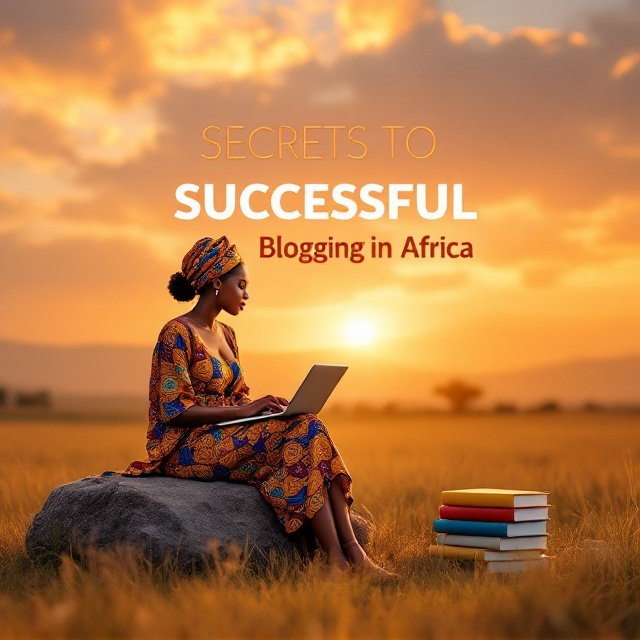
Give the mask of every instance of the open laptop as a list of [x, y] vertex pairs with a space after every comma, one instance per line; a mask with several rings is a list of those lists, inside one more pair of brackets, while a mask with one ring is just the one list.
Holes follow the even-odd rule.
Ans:
[[249, 417], [221, 422], [215, 426], [223, 426], [246, 423], [275, 418], [281, 419], [305, 413], [318, 414], [322, 408], [347, 369], [348, 365], [314, 364], [284, 411], [273, 413], [265, 413]]

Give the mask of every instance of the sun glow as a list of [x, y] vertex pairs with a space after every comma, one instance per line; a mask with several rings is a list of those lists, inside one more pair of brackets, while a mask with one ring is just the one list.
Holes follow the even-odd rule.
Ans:
[[357, 347], [367, 346], [372, 343], [376, 333], [375, 328], [372, 322], [366, 319], [351, 319], [345, 326], [345, 333], [347, 341], [350, 346]]

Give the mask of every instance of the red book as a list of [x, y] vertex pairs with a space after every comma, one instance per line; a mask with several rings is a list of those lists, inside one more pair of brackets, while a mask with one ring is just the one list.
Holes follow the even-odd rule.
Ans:
[[443, 519], [458, 520], [466, 520], [492, 522], [504, 522], [502, 523], [529, 521], [544, 520], [548, 519], [548, 515], [549, 507], [506, 508], [488, 507], [475, 507], [442, 505], [439, 509], [439, 518]]

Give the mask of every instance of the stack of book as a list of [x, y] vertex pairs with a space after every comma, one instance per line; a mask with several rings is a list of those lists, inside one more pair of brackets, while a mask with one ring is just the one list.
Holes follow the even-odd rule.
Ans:
[[439, 518], [434, 521], [433, 530], [436, 534], [436, 544], [432, 544], [429, 549], [430, 555], [450, 559], [475, 561], [477, 567], [490, 572], [511, 572], [539, 568], [546, 565], [548, 558], [544, 553], [547, 546], [547, 522], [549, 518], [548, 492], [482, 488], [443, 491], [439, 511]]

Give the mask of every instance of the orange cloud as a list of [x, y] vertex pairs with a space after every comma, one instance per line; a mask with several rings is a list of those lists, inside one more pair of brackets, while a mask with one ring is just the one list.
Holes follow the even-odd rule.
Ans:
[[340, 0], [336, 7], [335, 14], [340, 31], [344, 50], [351, 52], [360, 52], [372, 50], [384, 50], [402, 35], [416, 25], [420, 18], [422, 6], [419, 0], [398, 0], [394, 2], [389, 2], [385, 0]]
[[182, 3], [160, 2], [143, 7], [131, 0], [123, 0], [122, 6], [124, 19], [144, 50], [153, 69], [162, 76], [171, 78], [183, 84], [198, 86], [250, 80], [264, 84], [279, 84], [282, 80], [282, 73], [313, 60], [323, 63], [334, 62], [341, 54], [384, 49], [422, 21], [433, 18], [423, 8], [420, 0], [401, 0], [392, 4], [381, 0], [329, 0], [297, 3], [294, 7], [279, 3], [263, 4], [249, 11], [244, 3], [227, 0], [192, 0]]
[[615, 64], [611, 72], [612, 77], [619, 78], [631, 72], [636, 66], [640, 65], [640, 52], [635, 51], [627, 54], [619, 58]]
[[442, 15], [442, 21], [449, 41], [458, 44], [464, 43], [472, 39], [478, 39], [492, 45], [496, 45], [502, 42], [503, 38], [499, 33], [493, 32], [481, 25], [466, 25], [460, 16], [451, 12], [447, 12]]
[[551, 51], [556, 49], [559, 44], [565, 40], [573, 46], [580, 47], [586, 46], [589, 42], [587, 37], [584, 33], [573, 31], [565, 35], [562, 31], [555, 29], [545, 29], [527, 26], [513, 28], [504, 36], [500, 33], [491, 31], [485, 26], [478, 24], [465, 24], [460, 16], [452, 12], [445, 12], [441, 19], [449, 41], [459, 45], [473, 40], [482, 41], [490, 45], [498, 45], [508, 40], [525, 39], [543, 49]]
[[606, 128], [597, 132], [594, 138], [600, 147], [610, 158], [635, 161], [640, 160], [640, 136], [635, 131], [626, 131], [619, 133], [611, 128]]
[[122, 5], [125, 19], [146, 51], [151, 65], [157, 72], [186, 84], [199, 85], [249, 79], [268, 82], [276, 79], [279, 72], [308, 61], [313, 55], [312, 46], [303, 33], [295, 31], [295, 15], [286, 7], [275, 5], [263, 13], [250, 14], [228, 0], [194, 0], [183, 3], [169, 3], [148, 9], [140, 8], [139, 4], [126, 0]]
[[108, 164], [120, 164], [138, 156], [155, 145], [160, 128], [151, 99], [162, 91], [158, 84], [144, 86], [124, 100], [114, 97], [115, 75], [103, 74], [88, 74], [72, 68], [62, 71], [34, 61], [25, 55], [15, 51], [5, 51], [3, 56], [3, 73], [0, 77], [0, 103], [7, 110], [26, 115], [35, 115], [45, 118], [63, 130], [68, 146], [80, 161], [94, 162]]
[[[508, 36], [513, 39], [523, 38], [535, 44], [540, 47], [549, 49], [551, 45], [558, 44], [563, 38], [563, 34], [559, 29], [544, 28], [540, 28], [524, 26], [515, 28], [510, 30]], [[575, 35], [572, 39], [575, 40]]]
[[584, 33], [575, 31], [568, 34], [568, 39], [569, 43], [573, 45], [578, 47], [585, 46], [590, 42], [587, 37]]
[[73, 200], [88, 200], [91, 194], [89, 189], [81, 187], [77, 181], [77, 168], [67, 162], [62, 160], [55, 162], [49, 162], [47, 168], [41, 165], [36, 171], [31, 165], [21, 162], [0, 164], [0, 193], [10, 198], [18, 198], [37, 206], [38, 215], [33, 219], [23, 213], [20, 219], [20, 223], [39, 224], [42, 218], [47, 216], [58, 208], [62, 202]]
[[633, 262], [636, 270], [640, 270], [640, 261], [637, 250], [640, 241], [640, 226], [637, 221], [637, 212], [640, 208], [640, 198], [628, 196], [613, 196], [603, 204], [590, 209], [569, 211], [563, 216], [548, 217], [533, 201], [523, 200], [485, 207], [482, 238], [479, 242], [481, 259], [493, 267], [510, 270], [519, 274], [526, 286], [537, 288], [550, 286], [576, 272], [592, 270], [596, 265], [604, 270], [610, 265]]

